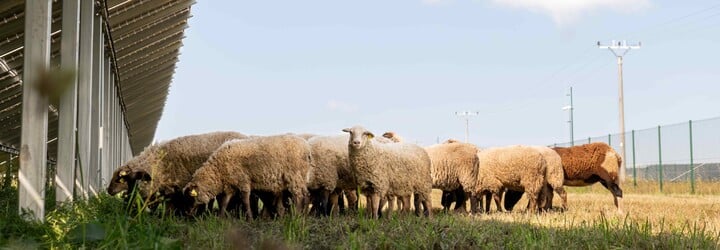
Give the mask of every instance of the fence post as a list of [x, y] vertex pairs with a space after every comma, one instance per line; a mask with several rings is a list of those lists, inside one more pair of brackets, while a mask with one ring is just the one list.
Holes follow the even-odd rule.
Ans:
[[658, 166], [659, 172], [659, 184], [660, 192], [663, 192], [663, 175], [662, 156], [661, 137], [661, 126], [659, 126], [657, 127], [658, 131], [658, 148], [659, 162]]
[[633, 165], [633, 183], [634, 187], [637, 187], [636, 168], [636, 164], [635, 145], [635, 130], [632, 130], [632, 147]]
[[588, 137], [588, 144], [591, 143], [591, 139], [592, 138]]
[[689, 120], [689, 129], [690, 157], [690, 178], [691, 190], [691, 194], [695, 194], [695, 183], [694, 164], [693, 147], [692, 120]]
[[608, 134], [608, 145], [612, 145], [611, 142], [611, 134]]

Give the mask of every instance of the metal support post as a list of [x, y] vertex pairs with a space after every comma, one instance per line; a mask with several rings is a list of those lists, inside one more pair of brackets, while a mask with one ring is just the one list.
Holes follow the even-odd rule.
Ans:
[[29, 212], [32, 220], [44, 221], [45, 212], [45, 188], [47, 157], [48, 108], [49, 104], [48, 97], [39, 91], [40, 76], [47, 73], [49, 68], [50, 56], [51, 0], [35, 0], [25, 2], [25, 28], [23, 78], [21, 145], [20, 152], [20, 168], [18, 173], [19, 183], [19, 211], [21, 215], [25, 211]]
[[63, 70], [73, 72], [71, 82], [61, 97], [58, 112], [59, 112], [58, 131], [58, 145], [56, 173], [56, 201], [59, 203], [73, 201], [73, 192], [75, 188], [75, 165], [76, 147], [77, 109], [78, 81], [77, 74], [78, 70], [79, 32], [80, 11], [79, 6], [80, 0], [64, 0], [62, 8], [61, 59], [61, 67]]

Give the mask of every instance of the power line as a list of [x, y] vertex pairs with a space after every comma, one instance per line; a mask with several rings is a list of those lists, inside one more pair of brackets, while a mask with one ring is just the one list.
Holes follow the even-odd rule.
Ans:
[[[650, 32], [655, 32], [664, 27], [678, 22], [689, 18], [703, 13], [711, 10], [720, 8], [720, 4], [715, 4], [687, 14], [682, 16], [677, 17], [661, 23], [648, 26], [644, 28], [638, 29], [634, 31], [615, 35], [612, 37], [627, 37], [631, 35], [635, 35]], [[664, 34], [666, 30], [661, 30]], [[711, 17], [716, 15], [717, 14], [711, 15]]]

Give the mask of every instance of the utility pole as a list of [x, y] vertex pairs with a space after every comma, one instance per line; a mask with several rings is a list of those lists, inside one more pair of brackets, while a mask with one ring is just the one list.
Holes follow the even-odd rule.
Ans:
[[570, 132], [570, 142], [571, 146], [574, 146], [574, 127], [573, 112], [574, 108], [573, 101], [573, 96], [572, 87], [569, 87], [569, 93], [565, 95], [570, 97], [570, 105], [568, 106], [563, 107], [563, 110], [568, 110], [569, 112], [569, 120], [568, 120]]
[[617, 41], [613, 40], [609, 45], [603, 44], [599, 41], [597, 43], [598, 48], [603, 49], [607, 49], [615, 55], [617, 59], [619, 82], [619, 112], [620, 134], [620, 141], [621, 155], [623, 159], [621, 168], [620, 169], [620, 180], [624, 181], [626, 174], [626, 168], [624, 162], [626, 160], [625, 147], [625, 135], [624, 112], [623, 82], [623, 76], [622, 72], [623, 58], [631, 49], [639, 49], [641, 46], [641, 42], [633, 43], [626, 41], [627, 40]]
[[459, 117], [461, 117], [465, 119], [465, 123], [466, 127], [465, 132], [465, 142], [468, 143], [469, 141], [469, 120], [470, 116], [475, 116], [479, 115], [479, 112], [475, 111], [457, 111], [459, 112], [455, 112], [455, 115]]

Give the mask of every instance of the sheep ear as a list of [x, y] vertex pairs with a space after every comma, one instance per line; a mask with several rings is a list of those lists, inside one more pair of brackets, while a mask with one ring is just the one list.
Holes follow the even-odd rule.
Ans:
[[348, 128], [342, 129], [343, 133], [344, 132], [350, 133], [350, 129]]
[[127, 171], [123, 171], [125, 170], [121, 171], [120, 171], [118, 175], [120, 177], [126, 176], [128, 174]]
[[374, 134], [370, 132], [366, 132], [366, 137], [367, 135], [368, 139], [373, 139], [374, 138]]
[[190, 196], [193, 197], [197, 197], [198, 195], [197, 191], [193, 188], [190, 192]]

